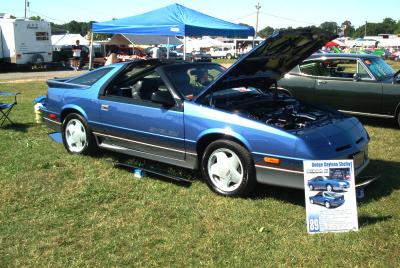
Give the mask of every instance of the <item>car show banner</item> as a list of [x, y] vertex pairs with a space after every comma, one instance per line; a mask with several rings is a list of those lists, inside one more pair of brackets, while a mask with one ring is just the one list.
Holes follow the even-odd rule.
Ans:
[[353, 160], [319, 160], [317, 161], [303, 161], [304, 173], [305, 199], [306, 208], [307, 228], [308, 233], [338, 232], [353, 231], [358, 230], [358, 223], [356, 198]]

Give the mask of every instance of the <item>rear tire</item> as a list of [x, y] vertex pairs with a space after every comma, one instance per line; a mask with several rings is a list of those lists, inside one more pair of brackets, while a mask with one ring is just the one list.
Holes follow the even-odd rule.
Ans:
[[84, 117], [79, 114], [75, 113], [70, 113], [64, 118], [62, 125], [62, 137], [64, 146], [69, 153], [74, 154], [90, 154], [94, 152], [97, 147], [95, 139]]
[[254, 163], [248, 150], [238, 143], [228, 140], [217, 140], [208, 145], [203, 155], [201, 163], [202, 173], [205, 180], [210, 189], [219, 194], [224, 196], [239, 197], [244, 197], [251, 193], [257, 183]]
[[229, 52], [226, 56], [226, 59], [232, 59], [232, 56]]

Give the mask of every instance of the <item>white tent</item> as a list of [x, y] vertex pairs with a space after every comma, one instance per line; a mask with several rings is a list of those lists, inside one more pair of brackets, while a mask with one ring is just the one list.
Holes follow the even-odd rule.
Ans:
[[194, 50], [197, 51], [199, 51], [201, 47], [202, 48], [220, 47], [224, 47], [231, 46], [228, 44], [223, 42], [212, 38], [207, 36], [206, 36], [201, 39], [187, 39], [186, 43], [187, 49], [185, 50], [190, 52]]
[[83, 37], [79, 34], [70, 34], [66, 33], [68, 34], [58, 35], [52, 35], [51, 38], [52, 45], [54, 50], [56, 50], [62, 47], [63, 46], [70, 45], [74, 45], [76, 44], [76, 40], [79, 40], [81, 45], [89, 46], [89, 41]]

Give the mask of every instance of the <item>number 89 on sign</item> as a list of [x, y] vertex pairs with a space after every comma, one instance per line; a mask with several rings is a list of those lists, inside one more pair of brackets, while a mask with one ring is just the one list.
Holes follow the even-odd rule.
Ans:
[[318, 232], [320, 231], [319, 218], [317, 217], [310, 217], [308, 220], [308, 229], [310, 233]]

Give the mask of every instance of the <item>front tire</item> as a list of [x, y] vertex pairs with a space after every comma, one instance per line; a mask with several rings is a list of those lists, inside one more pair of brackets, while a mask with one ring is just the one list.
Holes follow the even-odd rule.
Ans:
[[209, 144], [205, 150], [201, 162], [203, 175], [209, 188], [220, 195], [235, 197], [244, 197], [251, 193], [256, 184], [256, 177], [254, 163], [248, 150], [239, 144], [235, 142], [227, 140], [218, 140]]
[[64, 146], [69, 153], [74, 154], [89, 154], [93, 152], [96, 148], [96, 143], [93, 135], [85, 119], [79, 114], [75, 113], [72, 113], [67, 115], [63, 121], [62, 128], [62, 137]]
[[331, 207], [330, 203], [326, 201], [325, 203], [325, 207], [329, 209]]
[[397, 123], [397, 127], [400, 128], [400, 110], [397, 115], [397, 121], [396, 119]]

